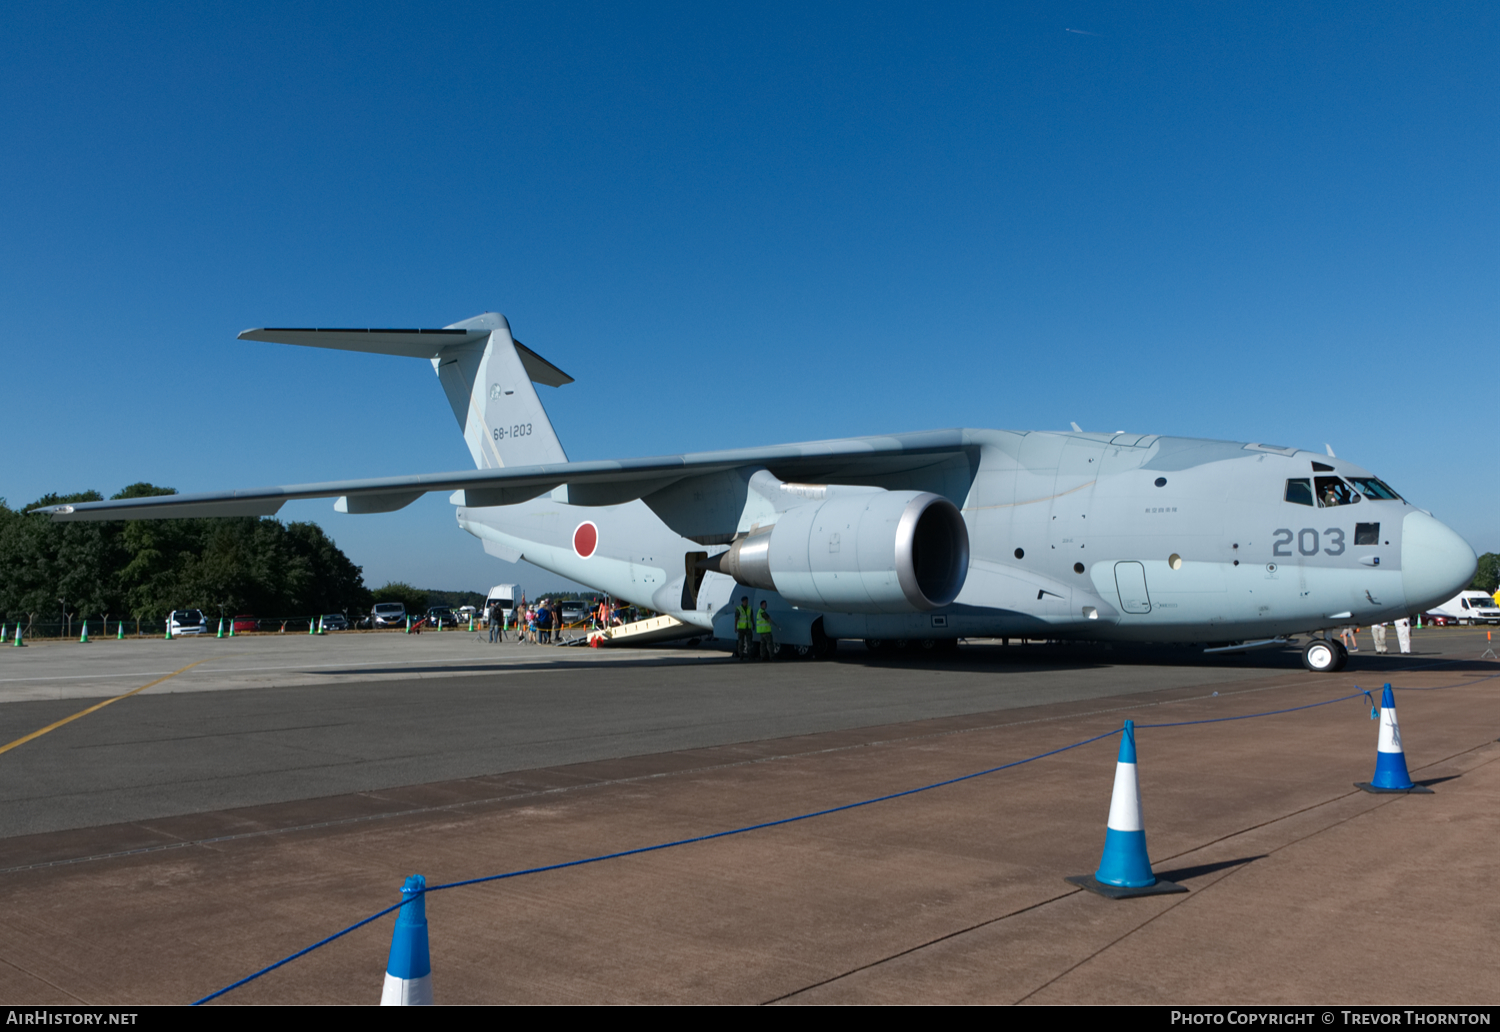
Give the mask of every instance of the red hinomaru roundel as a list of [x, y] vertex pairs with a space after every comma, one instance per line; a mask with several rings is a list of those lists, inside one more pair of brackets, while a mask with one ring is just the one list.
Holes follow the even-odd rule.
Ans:
[[598, 528], [592, 521], [585, 521], [576, 528], [573, 537], [573, 546], [577, 554], [583, 558], [589, 558], [595, 551], [598, 541]]

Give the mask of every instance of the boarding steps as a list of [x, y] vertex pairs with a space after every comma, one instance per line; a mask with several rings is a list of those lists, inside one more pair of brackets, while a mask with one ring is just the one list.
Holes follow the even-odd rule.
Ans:
[[657, 616], [601, 630], [591, 631], [587, 637], [588, 644], [593, 647], [612, 645], [637, 646], [706, 634], [704, 630], [669, 616]]

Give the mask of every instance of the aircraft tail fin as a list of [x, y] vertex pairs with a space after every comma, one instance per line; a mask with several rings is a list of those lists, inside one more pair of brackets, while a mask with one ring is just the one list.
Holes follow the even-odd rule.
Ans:
[[486, 313], [440, 329], [346, 329], [266, 328], [247, 330], [238, 335], [244, 339], [430, 359], [443, 387], [478, 469], [566, 462], [566, 456], [532, 383], [560, 386], [574, 379], [512, 337], [507, 319], [499, 313]]

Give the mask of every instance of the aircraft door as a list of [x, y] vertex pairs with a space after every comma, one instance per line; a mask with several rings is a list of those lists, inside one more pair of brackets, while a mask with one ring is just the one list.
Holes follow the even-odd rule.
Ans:
[[1117, 588], [1122, 609], [1126, 614], [1145, 614], [1151, 612], [1151, 604], [1147, 588], [1143, 564], [1134, 560], [1115, 563], [1115, 573]]
[[685, 611], [695, 610], [698, 606], [698, 593], [706, 572], [700, 565], [708, 559], [707, 551], [695, 551], [685, 553], [685, 577], [681, 595], [681, 609]]

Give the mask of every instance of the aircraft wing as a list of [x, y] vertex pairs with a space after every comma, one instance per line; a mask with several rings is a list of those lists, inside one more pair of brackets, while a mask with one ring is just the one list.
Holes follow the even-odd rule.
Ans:
[[782, 480], [828, 483], [886, 483], [968, 459], [983, 431], [956, 429], [645, 458], [578, 462], [291, 485], [44, 506], [29, 511], [46, 513], [58, 521], [94, 521], [226, 516], [271, 516], [289, 499], [338, 498], [335, 508], [345, 513], [393, 512], [431, 491], [464, 491], [460, 504], [477, 507], [520, 503], [567, 484], [572, 505], [616, 505], [646, 496], [690, 477], [703, 476], [742, 467], [763, 466]]

